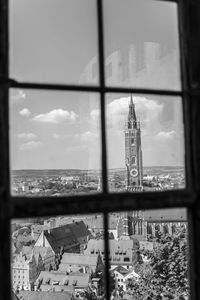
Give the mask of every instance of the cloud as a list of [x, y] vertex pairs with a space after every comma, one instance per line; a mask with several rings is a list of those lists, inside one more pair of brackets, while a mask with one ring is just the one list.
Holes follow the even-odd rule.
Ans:
[[21, 103], [25, 98], [26, 100], [26, 95], [24, 91], [20, 89], [13, 89], [15, 90], [11, 90], [10, 93], [10, 99], [12, 104], [19, 103]]
[[90, 141], [94, 141], [97, 137], [98, 135], [97, 134], [90, 131], [88, 131], [83, 133], [82, 133], [80, 137], [81, 140], [86, 142]]
[[62, 135], [55, 133], [52, 134], [52, 135], [54, 139], [62, 139], [64, 137]]
[[[164, 105], [155, 100], [151, 99], [147, 99], [146, 97], [134, 96], [133, 99], [135, 104], [136, 114], [139, 121], [139, 118], [142, 122], [141, 123], [143, 134], [147, 134], [149, 132], [157, 132], [160, 128], [160, 117], [163, 110]], [[115, 130], [117, 135], [117, 131], [123, 132], [125, 126], [125, 122], [127, 122], [128, 108], [130, 100], [130, 97], [123, 97], [116, 99], [106, 105], [106, 121], [107, 129], [111, 129]], [[99, 119], [100, 113], [99, 109], [91, 110], [90, 116], [93, 123], [99, 123]]]
[[22, 109], [19, 113], [21, 115], [25, 117], [29, 117], [31, 113], [28, 108], [26, 108]]
[[[181, 137], [178, 130], [179, 122], [179, 118], [176, 120], [173, 119], [174, 117], [170, 115], [170, 122], [167, 123], [168, 128], [164, 127], [166, 124], [163, 120], [168, 119], [169, 115], [165, 115], [165, 105], [164, 101], [160, 101], [152, 97], [134, 96], [133, 100], [135, 104], [137, 119], [141, 121], [142, 146], [143, 156], [143, 161], [144, 165], [173, 165], [180, 164], [183, 159], [183, 151], [182, 134]], [[125, 165], [124, 159], [125, 155], [124, 130], [128, 115], [130, 96], [128, 97], [123, 97], [115, 99], [107, 103], [106, 108], [106, 124], [108, 163], [108, 168], [124, 167]], [[96, 109], [91, 111], [90, 116], [92, 124], [98, 124], [100, 117], [100, 110]]]
[[38, 115], [33, 118], [33, 121], [37, 122], [46, 123], [58, 124], [64, 122], [68, 121], [73, 122], [77, 121], [78, 115], [72, 111], [68, 112], [67, 110], [60, 109], [56, 109], [47, 113], [41, 114]]
[[16, 135], [19, 139], [33, 139], [37, 138], [37, 135], [33, 133], [20, 133]]
[[168, 132], [165, 131], [161, 131], [156, 135], [156, 139], [160, 140], [161, 139], [168, 140], [174, 138], [176, 136], [176, 132], [173, 130], [172, 131], [168, 131]]
[[71, 138], [69, 139], [71, 139], [77, 135], [67, 134], [63, 134], [53, 133], [52, 136], [55, 140], [63, 140]]
[[38, 142], [34, 141], [30, 141], [26, 143], [25, 143], [20, 146], [20, 150], [30, 150], [35, 148], [39, 148], [37, 147], [41, 146], [41, 142], [37, 141]]

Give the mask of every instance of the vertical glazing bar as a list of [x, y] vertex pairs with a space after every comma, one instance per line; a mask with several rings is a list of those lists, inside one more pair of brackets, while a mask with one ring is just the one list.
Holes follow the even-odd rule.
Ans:
[[106, 284], [106, 299], [109, 300], [110, 298], [110, 281], [109, 266], [110, 268], [109, 259], [109, 241], [108, 224], [109, 219], [108, 213], [104, 213], [104, 238], [105, 256], [105, 266]]
[[104, 47], [103, 26], [103, 4], [102, 0], [97, 0], [97, 10], [98, 30], [98, 48], [99, 68], [100, 88], [101, 89], [100, 94], [100, 98], [101, 104], [100, 102], [101, 112], [101, 127], [102, 147], [102, 173], [103, 193], [107, 193], [108, 190], [107, 185], [107, 168], [106, 147], [106, 136], [105, 115], [105, 83], [104, 62]]
[[[0, 300], [10, 299], [11, 288], [10, 285], [10, 231], [9, 212], [8, 189], [9, 185], [8, 164], [8, 87], [5, 80], [0, 80], [0, 286], [1, 284], [0, 293]], [[2, 0], [0, 3], [0, 66], [0, 78], [7, 79], [8, 75], [8, 0]]]
[[[193, 161], [192, 153], [193, 155], [192, 142], [193, 131], [192, 112], [192, 104], [190, 100], [189, 96], [187, 92], [189, 88], [188, 73], [189, 75], [188, 53], [187, 48], [188, 38], [189, 34], [188, 29], [186, 22], [185, 12], [188, 11], [188, 4], [186, 0], [184, 3], [182, 1], [178, 1], [178, 14], [179, 36], [180, 59], [181, 73], [181, 87], [183, 91], [182, 103], [183, 107], [183, 117], [184, 131], [185, 163], [185, 169], [186, 187], [191, 190], [195, 189], [193, 177], [195, 177], [194, 166], [191, 162]], [[195, 281], [196, 276], [195, 273], [195, 253], [196, 253], [194, 245], [195, 241], [194, 242], [195, 236], [194, 234], [195, 230], [195, 223], [192, 210], [188, 210], [188, 244], [189, 248], [188, 255], [188, 259], [189, 271], [188, 271], [190, 291], [190, 298], [191, 300], [196, 298]]]
[[[102, 173], [103, 193], [108, 193], [107, 178], [107, 167], [106, 146], [106, 142], [105, 109], [105, 84], [104, 61], [104, 47], [103, 24], [103, 0], [97, 0], [97, 9], [98, 31], [98, 49], [99, 67], [100, 89], [100, 97], [101, 105], [100, 103], [101, 111], [101, 126], [102, 148]], [[105, 280], [106, 288], [105, 286], [106, 294], [106, 299], [108, 300], [110, 299], [109, 278], [109, 250], [108, 227], [108, 214], [104, 212], [104, 236], [105, 258]]]
[[184, 121], [186, 122], [185, 127], [188, 131], [188, 136], [185, 137], [186, 141], [186, 150], [191, 157], [187, 156], [186, 169], [193, 194], [196, 195], [196, 200], [191, 210], [189, 209], [188, 221], [189, 223], [189, 240], [190, 250], [189, 254], [190, 270], [190, 286], [191, 300], [196, 299], [200, 299], [200, 275], [199, 271], [200, 267], [200, 258], [199, 254], [200, 250], [200, 236], [199, 232], [200, 222], [200, 176], [200, 140], [197, 138], [200, 131], [200, 83], [200, 62], [199, 58], [200, 48], [200, 4], [198, 0], [187, 0], [183, 1], [179, 1], [179, 14], [181, 22], [181, 27], [180, 36], [182, 44], [181, 44], [183, 59], [182, 63], [183, 71], [183, 87], [187, 92], [184, 98], [185, 109], [184, 110], [186, 117]]

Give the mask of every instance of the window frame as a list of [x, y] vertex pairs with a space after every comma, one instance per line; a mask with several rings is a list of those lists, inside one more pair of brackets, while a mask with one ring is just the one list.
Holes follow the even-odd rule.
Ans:
[[[183, 207], [188, 209], [189, 241], [190, 285], [191, 300], [200, 299], [200, 277], [199, 273], [200, 261], [199, 253], [200, 247], [200, 184], [200, 143], [198, 139], [198, 134], [200, 127], [200, 63], [199, 59], [200, 47], [200, 5], [197, 0], [167, 0], [178, 4], [179, 33], [180, 41], [182, 91], [144, 89], [140, 88], [129, 88], [107, 87], [105, 83], [104, 48], [103, 19], [103, 0], [96, 0], [98, 29], [99, 77], [99, 86], [68, 85], [19, 82], [9, 77], [9, 60], [8, 56], [9, 50], [8, 0], [0, 0], [0, 7], [0, 132], [0, 247], [0, 282], [3, 283], [0, 290], [0, 300], [9, 299], [11, 294], [10, 253], [10, 219], [15, 218], [22, 218], [46, 216], [63, 214], [102, 213], [104, 217], [104, 228], [106, 275], [106, 287], [107, 299], [109, 299], [109, 255], [108, 232], [108, 213], [115, 211]], [[86, 195], [62, 197], [37, 198], [15, 197], [10, 195], [9, 160], [9, 117], [8, 96], [9, 88], [39, 89], [63, 91], [99, 92], [100, 96], [101, 120], [102, 164], [102, 173], [103, 183], [102, 192], [96, 195]], [[182, 190], [166, 191], [167, 192], [123, 193], [118, 194], [108, 192], [107, 177], [106, 137], [105, 118], [105, 94], [110, 92], [117, 93], [124, 93], [178, 96], [182, 97], [185, 134], [185, 150], [186, 188]]]

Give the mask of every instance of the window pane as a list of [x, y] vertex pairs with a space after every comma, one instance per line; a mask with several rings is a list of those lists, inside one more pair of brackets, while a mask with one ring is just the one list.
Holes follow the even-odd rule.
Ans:
[[107, 126], [108, 162], [109, 184], [109, 189], [114, 192], [131, 191], [163, 191], [171, 189], [185, 188], [184, 148], [184, 136], [181, 98], [177, 97], [138, 95], [107, 94], [106, 104]]
[[60, 0], [56, 1], [52, 0], [18, 0], [20, 1], [10, 0], [10, 74], [13, 78], [23, 81], [45, 82], [83, 84], [98, 84], [97, 41], [96, 1], [91, 0]]
[[[12, 287], [19, 298], [27, 298], [27, 295], [32, 298], [39, 297], [38, 299], [43, 297], [51, 299], [64, 299], [78, 298], [83, 299], [93, 295], [100, 296], [105, 292], [104, 267], [103, 226], [103, 216], [99, 214], [93, 215], [60, 216], [17, 220], [17, 219], [11, 221], [12, 242], [12, 266], [11, 264]], [[102, 242], [102, 248], [97, 248], [92, 247], [97, 240]]]
[[[186, 300], [189, 295], [188, 266], [188, 227], [186, 209], [166, 209], [139, 211], [134, 211], [110, 213], [110, 221], [109, 232], [112, 232], [112, 239], [110, 239], [110, 272], [112, 280], [110, 285], [111, 293], [115, 298], [117, 294], [125, 299], [135, 299], [139, 300], [150, 299], [177, 299], [181, 294]], [[163, 297], [156, 298], [159, 295]]]
[[101, 152], [101, 148], [99, 126], [99, 118], [92, 114], [93, 111], [99, 110], [99, 95], [95, 93], [57, 92], [12, 89], [10, 92], [10, 150], [11, 184], [12, 194], [17, 195], [41, 196], [62, 195], [85, 193], [93, 193], [100, 190], [100, 180], [101, 172], [100, 168], [101, 164], [100, 158]]
[[105, 62], [106, 82], [108, 86], [122, 86], [135, 87], [180, 90], [180, 66], [177, 11], [177, 7], [175, 3], [167, 3], [166, 1], [122, 0], [106, 0], [104, 3], [104, 18], [105, 52]]

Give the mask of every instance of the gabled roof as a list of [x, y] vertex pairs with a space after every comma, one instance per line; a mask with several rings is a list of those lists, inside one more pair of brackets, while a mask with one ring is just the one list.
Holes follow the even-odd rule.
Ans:
[[40, 254], [43, 259], [44, 259], [45, 256], [47, 256], [47, 254], [51, 254], [54, 255], [54, 254], [50, 247], [36, 246], [34, 246], [33, 251], [34, 255]]
[[124, 276], [126, 274], [128, 274], [128, 270], [122, 266], [120, 265], [118, 266], [111, 270], [113, 271], [110, 272], [114, 273], [116, 271], [123, 275]]
[[46, 285], [44, 284], [53, 285], [54, 282], [58, 282], [60, 286], [64, 285], [71, 286], [75, 285], [75, 281], [77, 287], [87, 287], [89, 282], [89, 275], [87, 274], [78, 273], [74, 274], [66, 275], [65, 273], [53, 271], [50, 272], [46, 271], [41, 271], [40, 274], [35, 283], [35, 285], [38, 285], [40, 281], [41, 283], [41, 285]]
[[135, 267], [132, 267], [132, 268], [128, 270], [127, 274], [124, 275], [125, 278], [129, 278], [133, 277], [137, 278], [140, 277], [135, 271], [135, 269], [134, 271]]
[[[74, 222], [70, 224], [67, 225], [74, 235], [78, 240], [80, 239], [84, 239], [88, 236], [89, 236], [90, 233], [87, 228], [84, 222], [82, 221], [78, 222]], [[87, 242], [87, 240], [84, 241]]]
[[44, 236], [46, 237], [54, 252], [56, 253], [60, 252], [61, 247], [68, 248], [73, 247], [71, 246], [79, 245], [78, 241], [71, 231], [67, 226], [62, 226], [64, 227], [60, 227], [52, 229], [49, 231], [44, 231]]
[[[130, 251], [130, 249], [135, 250], [133, 249], [137, 249], [136, 244], [136, 239], [132, 240], [109, 240], [109, 246], [111, 253], [116, 252], [121, 252], [125, 253], [126, 251]], [[104, 241], [102, 240], [91, 239], [88, 241], [87, 248], [85, 251], [85, 253], [89, 253], [93, 252], [97, 254], [100, 251], [104, 251]]]
[[20, 297], [16, 299], [31, 300], [70, 300], [71, 298], [71, 293], [65, 292], [53, 292], [47, 291], [49, 292], [35, 291], [19, 291], [18, 297]]
[[57, 253], [60, 251], [61, 247], [64, 247], [64, 249], [67, 249], [77, 245], [85, 239], [85, 243], [86, 242], [86, 238], [89, 233], [83, 221], [79, 222], [77, 222], [58, 227], [48, 230], [44, 230], [44, 235], [47, 239], [53, 250]]
[[97, 265], [98, 255], [82, 254], [68, 253], [64, 253], [62, 257], [61, 262], [59, 266], [59, 270], [64, 269], [66, 269], [66, 266], [64, 266], [68, 264], [75, 265], [82, 265], [95, 266]]

